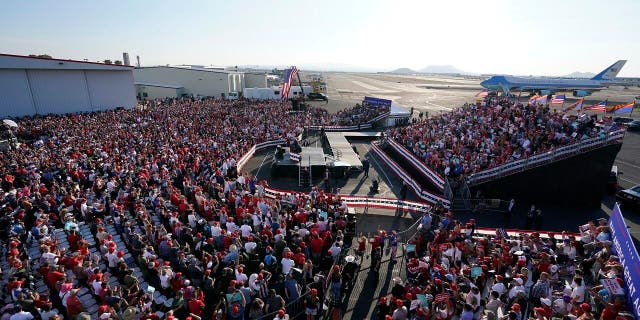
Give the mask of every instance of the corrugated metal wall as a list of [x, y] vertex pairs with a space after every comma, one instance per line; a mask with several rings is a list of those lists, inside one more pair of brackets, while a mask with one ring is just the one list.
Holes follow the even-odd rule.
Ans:
[[21, 116], [35, 114], [36, 111], [33, 100], [31, 96], [27, 75], [24, 69], [0, 69], [0, 117], [17, 116]]
[[88, 70], [50, 70], [0, 69], [0, 117], [16, 117], [28, 115], [53, 113], [57, 114], [112, 109], [118, 107], [132, 108], [136, 106], [135, 88], [133, 82], [132, 71]]
[[32, 91], [36, 105], [36, 109], [39, 114], [47, 114], [51, 113], [56, 114], [71, 113], [81, 111], [91, 111], [91, 105], [83, 70], [26, 70], [30, 81]]
[[109, 71], [99, 71], [87, 70], [85, 72], [90, 95], [91, 103], [92, 107], [96, 110], [102, 110], [114, 108], [114, 106], [127, 107], [135, 106], [136, 102], [135, 97], [135, 89], [131, 72]]

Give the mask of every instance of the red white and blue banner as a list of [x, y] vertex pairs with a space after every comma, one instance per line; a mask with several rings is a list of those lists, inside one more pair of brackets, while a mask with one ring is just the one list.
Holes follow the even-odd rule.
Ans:
[[616, 203], [611, 214], [608, 224], [612, 234], [612, 248], [618, 257], [623, 269], [625, 288], [627, 295], [627, 306], [634, 314], [636, 319], [640, 319], [640, 259], [637, 250], [634, 245], [631, 235], [630, 235], [618, 204]]
[[284, 70], [282, 81], [283, 79], [282, 86], [282, 100], [286, 100], [288, 99], [290, 90], [294, 80], [298, 73], [298, 69], [294, 66], [290, 67], [292, 68]]
[[411, 152], [399, 143], [393, 139], [389, 138], [387, 141], [389, 145], [397, 152], [403, 156], [418, 172], [429, 180], [433, 184], [441, 190], [444, 190], [445, 183], [443, 178], [437, 173], [431, 169], [427, 167], [425, 163], [419, 159]]

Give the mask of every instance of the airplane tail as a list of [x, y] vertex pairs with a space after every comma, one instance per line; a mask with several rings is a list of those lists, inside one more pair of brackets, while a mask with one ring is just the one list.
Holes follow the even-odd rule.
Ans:
[[617, 75], [620, 71], [627, 61], [628, 60], [620, 60], [615, 63], [598, 74], [592, 78], [590, 79], [593, 80], [611, 80], [615, 79]]

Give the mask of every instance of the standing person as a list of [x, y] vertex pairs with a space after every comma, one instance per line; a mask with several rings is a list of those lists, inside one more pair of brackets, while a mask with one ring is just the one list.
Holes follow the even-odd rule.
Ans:
[[368, 157], [362, 161], [364, 176], [365, 178], [368, 177], [369, 173], [370, 164], [368, 158]]
[[536, 213], [536, 209], [535, 205], [532, 205], [528, 213], [527, 214], [525, 226], [525, 230], [531, 230], [533, 226]]
[[400, 198], [402, 201], [406, 200], [407, 192], [407, 185], [405, 181], [403, 181], [402, 184], [400, 191]]
[[388, 241], [389, 241], [389, 245], [391, 250], [390, 255], [391, 262], [395, 263], [396, 261], [396, 255], [398, 247], [398, 238], [397, 234], [395, 230], [392, 230]]
[[510, 226], [513, 213], [513, 210], [515, 206], [515, 199], [512, 198], [509, 203], [508, 206], [507, 210], [505, 211], [504, 218], [504, 222], [506, 227], [508, 227]]

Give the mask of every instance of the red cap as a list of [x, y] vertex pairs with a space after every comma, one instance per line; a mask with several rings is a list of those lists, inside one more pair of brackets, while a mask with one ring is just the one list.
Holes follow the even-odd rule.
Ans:
[[391, 315], [386, 315], [385, 318], [385, 320], [392, 320], [393, 319]]
[[334, 265], [333, 268], [334, 271], [339, 271], [340, 270], [340, 266], [338, 265]]
[[438, 278], [437, 279], [436, 277], [435, 282], [437, 285], [441, 285], [442, 284], [442, 280]]
[[513, 303], [515, 304], [512, 304], [511, 309], [514, 311], [519, 312], [521, 310], [521, 306], [517, 303]]
[[118, 257], [121, 258], [126, 254], [122, 251], [119, 251], [117, 254]]
[[257, 277], [258, 279], [262, 280], [264, 277], [262, 273], [259, 273]]
[[580, 309], [584, 311], [585, 312], [590, 312], [591, 310], [591, 306], [587, 303], [583, 303], [579, 305]]
[[280, 317], [284, 317], [285, 315], [285, 311], [284, 309], [280, 309], [278, 312], [278, 314]]
[[210, 269], [206, 269], [208, 270], [205, 270], [205, 275], [207, 275], [207, 276], [211, 274], [211, 270]]
[[504, 278], [503, 277], [502, 275], [497, 275], [496, 278], [499, 282], [502, 282]]
[[404, 304], [402, 300], [398, 299], [397, 301], [396, 299], [396, 306], [399, 308], [403, 306]]
[[239, 313], [240, 311], [240, 309], [238, 305], [236, 304], [234, 304], [232, 308], [233, 313]]
[[169, 266], [170, 265], [170, 261], [164, 261], [163, 264], [165, 266]]
[[235, 280], [231, 280], [230, 282], [230, 286], [235, 286], [237, 283], [237, 281]]
[[311, 294], [314, 295], [318, 294], [317, 293], [317, 289], [316, 288], [312, 288], [311, 290]]
[[388, 297], [384, 296], [380, 298], [380, 303], [382, 304], [386, 304], [387, 302], [387, 298]]
[[410, 292], [406, 294], [406, 299], [408, 300], [412, 300], [413, 297], [411, 293]]

